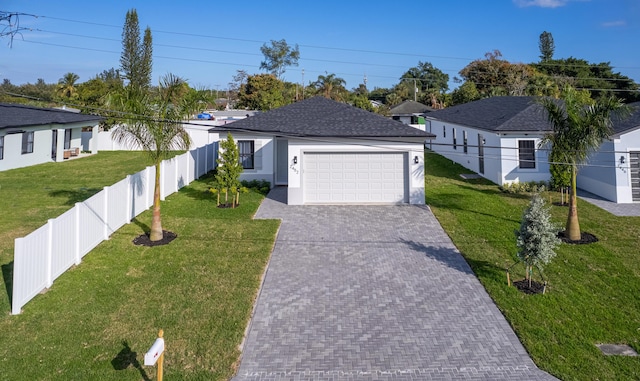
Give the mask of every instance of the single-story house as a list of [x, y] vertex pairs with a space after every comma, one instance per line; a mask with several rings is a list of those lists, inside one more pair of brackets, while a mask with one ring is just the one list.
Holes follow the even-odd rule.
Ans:
[[390, 109], [390, 114], [392, 119], [422, 130], [425, 130], [425, 120], [424, 115], [435, 110], [431, 107], [412, 100], [406, 100]]
[[[549, 181], [551, 177], [549, 172], [548, 147], [539, 147], [540, 140], [552, 130], [545, 109], [532, 97], [497, 96], [483, 99], [431, 112], [426, 115], [426, 131], [437, 136], [427, 143], [427, 147], [500, 185], [514, 182]], [[581, 167], [578, 176], [578, 187], [617, 203], [640, 201], [640, 175], [637, 168], [640, 157], [640, 112], [637, 108], [632, 118], [614, 122], [614, 135], [599, 148], [590, 158], [588, 165]]]
[[627, 118], [620, 120], [614, 120], [613, 128], [614, 132], [610, 139], [602, 144], [599, 150], [590, 157], [588, 166], [581, 168], [577, 180], [580, 188], [600, 196], [611, 201], [622, 203], [640, 202], [640, 102], [629, 104], [633, 113]]
[[425, 204], [424, 181], [424, 143], [433, 135], [379, 115], [342, 103], [320, 97], [314, 97], [222, 126], [211, 128], [210, 133], [217, 135], [216, 139], [226, 139], [227, 131], [231, 133], [239, 147], [240, 159], [244, 167], [242, 179], [264, 179], [274, 184], [288, 187], [288, 204], [296, 205], [307, 204], [400, 203]]
[[[39, 164], [53, 161], [60, 162], [69, 157], [78, 155], [81, 148], [81, 134], [83, 128], [91, 128], [94, 135], [97, 135], [99, 123], [103, 118], [99, 116], [82, 114], [59, 109], [43, 108], [17, 104], [0, 103], [0, 171]], [[96, 146], [91, 152], [97, 152]]]

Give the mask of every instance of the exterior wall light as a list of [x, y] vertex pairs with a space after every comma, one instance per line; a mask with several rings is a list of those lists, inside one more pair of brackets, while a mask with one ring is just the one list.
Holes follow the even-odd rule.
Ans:
[[622, 155], [619, 160], [620, 162], [620, 164], [624, 164], [625, 162], [625, 157], [626, 156]]
[[297, 164], [297, 156], [294, 156], [293, 159], [293, 164]]
[[419, 158], [420, 157], [416, 156], [414, 158], [414, 164], [419, 164]]

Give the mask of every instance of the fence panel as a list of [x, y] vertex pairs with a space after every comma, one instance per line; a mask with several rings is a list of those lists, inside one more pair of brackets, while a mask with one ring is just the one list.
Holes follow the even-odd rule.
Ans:
[[198, 178], [206, 173], [206, 158], [207, 160], [206, 151], [206, 145], [205, 147], [201, 147], [197, 148], [198, 166], [197, 178]]
[[190, 150], [192, 151], [188, 152], [189, 156], [189, 178], [190, 182], [200, 177], [198, 176], [197, 171], [197, 150]]
[[76, 210], [77, 206], [51, 221], [51, 236], [52, 240], [51, 245], [51, 282], [58, 277], [74, 264], [76, 263], [76, 238], [78, 231], [76, 227]]
[[130, 210], [129, 219], [133, 219], [148, 208], [148, 203], [147, 198], [148, 194], [147, 190], [148, 186], [148, 182], [147, 169], [130, 176], [129, 177], [129, 193], [131, 198], [130, 201]]
[[109, 187], [108, 186], [107, 201], [107, 223], [108, 235], [110, 235], [116, 231], [121, 227], [130, 221], [128, 215], [128, 199], [129, 195], [128, 192], [130, 177], [127, 178]]
[[44, 225], [28, 235], [24, 237], [15, 240], [14, 260], [12, 292], [12, 313], [16, 314], [20, 313], [21, 307], [34, 297], [41, 291], [49, 286], [48, 283], [49, 229], [49, 225]]
[[[132, 219], [152, 206], [155, 180], [155, 167], [151, 166], [107, 188], [81, 203], [77, 203], [75, 207], [26, 236], [15, 240], [12, 301], [12, 314], [19, 314], [22, 307], [42, 290], [51, 286], [52, 282], [74, 264], [78, 264], [83, 257], [110, 235]], [[168, 196], [212, 169], [217, 152], [216, 142], [191, 151], [165, 162], [165, 176], [162, 180]]]
[[163, 183], [163, 192], [162, 196], [163, 198], [177, 191], [178, 190], [177, 183], [177, 176], [176, 172], [177, 168], [177, 160], [173, 159], [163, 161], [162, 165], [163, 165], [162, 179], [161, 180]]
[[79, 213], [79, 222], [82, 229], [82, 234], [80, 234], [80, 255], [83, 256], [89, 252], [105, 238], [105, 229], [106, 217], [104, 213], [105, 207], [105, 192], [102, 191], [83, 202], [78, 204], [80, 208]]

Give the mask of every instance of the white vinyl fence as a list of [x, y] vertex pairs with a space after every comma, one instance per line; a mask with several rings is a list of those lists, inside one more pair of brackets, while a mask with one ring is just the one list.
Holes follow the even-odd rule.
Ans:
[[[107, 187], [87, 200], [76, 204], [72, 209], [54, 219], [50, 219], [46, 224], [27, 236], [15, 240], [13, 273], [12, 314], [19, 314], [23, 306], [44, 289], [51, 287], [53, 281], [73, 265], [78, 265], [83, 257], [115, 231], [152, 206], [154, 189], [155, 167], [151, 166], [111, 186]], [[190, 183], [214, 168], [218, 143], [211, 143], [161, 163], [161, 195], [162, 199]]]

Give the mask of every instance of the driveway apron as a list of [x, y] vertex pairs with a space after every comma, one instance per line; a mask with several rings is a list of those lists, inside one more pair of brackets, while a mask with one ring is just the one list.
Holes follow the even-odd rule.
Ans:
[[427, 206], [287, 206], [282, 201], [284, 189], [276, 189], [261, 205], [255, 218], [279, 218], [282, 222], [270, 262], [245, 341], [240, 366], [234, 380], [497, 380], [549, 380], [556, 379], [536, 367], [504, 318]]

